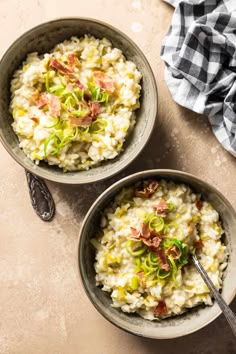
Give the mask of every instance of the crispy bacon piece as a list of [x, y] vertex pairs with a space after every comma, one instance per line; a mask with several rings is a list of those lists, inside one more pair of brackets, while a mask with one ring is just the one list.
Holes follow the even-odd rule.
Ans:
[[152, 240], [152, 247], [156, 248], [156, 249], [160, 246], [161, 238], [157, 236], [155, 236]]
[[130, 227], [132, 233], [132, 237], [141, 241], [145, 239], [148, 239], [151, 235], [151, 233], [149, 229], [147, 224], [143, 223], [138, 227], [140, 228], [136, 229], [132, 227]]
[[76, 126], [80, 126], [85, 128], [90, 126], [92, 122], [92, 117], [88, 115], [89, 116], [79, 117], [69, 116], [69, 119], [71, 124]]
[[157, 250], [160, 245], [161, 241], [161, 238], [158, 236], [156, 236], [150, 239], [145, 240], [145, 239], [142, 240], [143, 242], [144, 243], [154, 251]]
[[86, 86], [79, 80], [81, 79], [79, 79], [75, 77], [74, 76], [75, 83], [81, 90], [85, 90], [86, 88]]
[[146, 239], [150, 238], [151, 234], [147, 224], [146, 223], [142, 223], [140, 226], [140, 230], [141, 238], [142, 236], [145, 240]]
[[142, 186], [137, 188], [135, 192], [135, 196], [138, 197], [148, 198], [152, 196], [154, 194], [158, 187], [158, 182], [156, 181], [147, 181], [149, 182], [144, 182]]
[[74, 68], [78, 63], [78, 59], [76, 53], [70, 53], [70, 55], [69, 53], [67, 57], [68, 59], [68, 63], [71, 68]]
[[181, 256], [181, 252], [177, 246], [175, 245], [172, 246], [172, 247], [168, 249], [167, 254], [171, 256], [174, 259], [179, 259]]
[[55, 58], [51, 58], [50, 63], [51, 66], [55, 69], [59, 71], [64, 74], [71, 74], [73, 73], [73, 69], [71, 68], [69, 68], [63, 65]]
[[165, 200], [163, 199], [161, 199], [157, 205], [153, 207], [154, 212], [159, 216], [165, 217], [167, 215], [168, 207], [168, 206]]
[[100, 88], [101, 88], [109, 92], [113, 92], [114, 88], [114, 83], [113, 79], [103, 72], [99, 71], [98, 71], [94, 73], [94, 75], [95, 79]]
[[99, 102], [90, 102], [89, 106], [90, 108], [90, 114], [93, 119], [99, 114], [100, 110], [100, 106]]
[[132, 233], [132, 238], [136, 238], [134, 239], [139, 238], [140, 238], [140, 232], [136, 229], [132, 227], [130, 227], [130, 229]]
[[39, 121], [38, 117], [31, 117], [30, 120], [34, 121], [36, 123], [40, 122]]
[[90, 126], [92, 122], [96, 117], [100, 111], [100, 106], [98, 102], [91, 102], [89, 105], [90, 110], [88, 114], [86, 116], [78, 117], [69, 116], [69, 121], [70, 119], [71, 124], [78, 126], [86, 127]]
[[167, 306], [164, 300], [160, 300], [157, 305], [155, 309], [153, 314], [155, 315], [153, 316], [163, 316], [167, 315], [168, 311]]
[[35, 96], [36, 102], [36, 104], [38, 108], [42, 108], [48, 104], [48, 98], [46, 94], [44, 93], [41, 94], [37, 96]]
[[61, 108], [60, 104], [60, 100], [59, 97], [52, 95], [51, 94], [49, 101], [49, 110], [50, 114], [54, 117], [59, 117], [60, 115]]
[[202, 209], [203, 205], [202, 201], [199, 199], [198, 199], [195, 204], [198, 210], [200, 211]]
[[202, 240], [197, 240], [196, 242], [195, 240], [194, 247], [194, 248], [199, 249], [203, 248], [204, 244], [203, 244]]
[[158, 257], [159, 268], [164, 270], [169, 271], [170, 269], [170, 264], [168, 263], [168, 259], [166, 255], [162, 249], [160, 248], [156, 250], [156, 253]]

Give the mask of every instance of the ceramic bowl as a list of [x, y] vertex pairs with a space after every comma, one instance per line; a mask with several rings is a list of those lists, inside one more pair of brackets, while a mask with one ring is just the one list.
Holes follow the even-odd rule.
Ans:
[[179, 337], [196, 331], [210, 323], [220, 315], [221, 311], [216, 303], [211, 306], [199, 306], [192, 309], [181, 315], [160, 321], [148, 321], [137, 315], [125, 313], [118, 309], [111, 307], [111, 300], [109, 294], [96, 287], [94, 266], [95, 256], [94, 249], [89, 240], [98, 232], [101, 212], [121, 189], [143, 179], [152, 178], [172, 180], [177, 183], [184, 183], [190, 186], [194, 192], [200, 193], [204, 199], [212, 203], [213, 207], [219, 212], [225, 231], [225, 240], [229, 253], [229, 262], [224, 274], [222, 296], [229, 305], [236, 293], [236, 287], [234, 279], [236, 268], [236, 215], [234, 210], [230, 204], [222, 194], [212, 186], [200, 179], [190, 174], [172, 170], [150, 170], [133, 174], [117, 182], [103, 192], [90, 208], [82, 224], [79, 237], [78, 257], [80, 274], [84, 288], [91, 302], [104, 317], [118, 327], [130, 333], [145, 337], [157, 339], [163, 339]]
[[[85, 18], [67, 18], [50, 21], [35, 27], [24, 34], [12, 44], [3, 57], [0, 64], [0, 139], [6, 149], [16, 161], [26, 169], [43, 178], [57, 182], [72, 184], [77, 184], [88, 183], [104, 179], [110, 177], [120, 171], [132, 162], [138, 155], [144, 147], [150, 137], [155, 121], [157, 113], [157, 90], [154, 76], [150, 66], [147, 60], [142, 52], [136, 44], [122, 32], [107, 24], [93, 19]], [[132, 133], [128, 136], [124, 146], [124, 150], [117, 158], [105, 162], [98, 166], [87, 171], [71, 172], [63, 173], [62, 169], [56, 167], [50, 166], [46, 163], [41, 163], [37, 166], [29, 159], [19, 147], [18, 139], [11, 127], [12, 118], [9, 112], [10, 94], [9, 86], [14, 72], [22, 63], [28, 54], [35, 51], [41, 54], [49, 52], [55, 45], [72, 36], [82, 36], [85, 34], [91, 34], [98, 38], [105, 37], [111, 41], [113, 46], [121, 49], [126, 58], [134, 62], [142, 74], [141, 108], [136, 111], [136, 124]]]

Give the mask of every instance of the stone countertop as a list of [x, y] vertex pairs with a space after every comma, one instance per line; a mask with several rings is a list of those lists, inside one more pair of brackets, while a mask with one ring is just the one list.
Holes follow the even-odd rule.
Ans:
[[[202, 178], [220, 189], [232, 204], [236, 208], [236, 189], [232, 187], [235, 181], [236, 165], [235, 159], [220, 146], [213, 134], [206, 118], [193, 113], [175, 104], [172, 99], [164, 80], [164, 65], [159, 56], [161, 42], [169, 27], [173, 10], [170, 6], [159, 0], [85, 0], [0, 0], [0, 55], [2, 55], [9, 45], [23, 32], [40, 23], [55, 18], [69, 16], [87, 16], [105, 21], [122, 30], [134, 40], [144, 52], [151, 64], [157, 81], [159, 93], [159, 115], [154, 132], [146, 148], [134, 163], [122, 173], [104, 182], [91, 185], [70, 187], [52, 183], [47, 183], [56, 202], [57, 212], [54, 221], [50, 223], [43, 223], [35, 214], [30, 203], [25, 176], [23, 169], [13, 161], [1, 145], [0, 150], [2, 167], [0, 171], [0, 201], [1, 205], [0, 226], [1, 233], [0, 246], [0, 354], [144, 354], [232, 354], [236, 352], [235, 341], [225, 320], [222, 316], [199, 332], [182, 338], [171, 340], [152, 340], [135, 337], [118, 329], [103, 318], [90, 303], [83, 290], [78, 275], [76, 253], [78, 231], [83, 217], [91, 204], [100, 193], [113, 182], [126, 175], [143, 169], [158, 168], [172, 168], [190, 172]], [[236, 299], [231, 306], [236, 313]]]

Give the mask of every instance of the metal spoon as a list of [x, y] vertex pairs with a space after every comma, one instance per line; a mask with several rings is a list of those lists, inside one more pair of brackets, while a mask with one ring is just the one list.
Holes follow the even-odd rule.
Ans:
[[235, 315], [226, 303], [214, 285], [209, 277], [195, 254], [192, 254], [191, 256], [194, 264], [196, 268], [207, 285], [216, 301], [221, 309], [233, 332], [236, 337], [236, 317]]
[[31, 203], [37, 215], [44, 221], [50, 221], [53, 219], [55, 212], [55, 205], [52, 196], [45, 183], [42, 179], [25, 170], [26, 175], [28, 184], [29, 192], [31, 200]]

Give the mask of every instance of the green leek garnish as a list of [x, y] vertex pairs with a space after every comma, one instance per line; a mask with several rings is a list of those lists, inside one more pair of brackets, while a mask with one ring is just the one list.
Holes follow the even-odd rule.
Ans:
[[135, 273], [137, 273], [141, 271], [142, 271], [141, 264], [141, 258], [139, 257], [135, 257]]
[[154, 213], [153, 212], [149, 214], [145, 217], [144, 223], [148, 224], [148, 227], [151, 231], [154, 230], [157, 232], [158, 232], [162, 231], [165, 225], [164, 219], [162, 217], [158, 216]]
[[[109, 99], [109, 94], [102, 87], [97, 87], [94, 83], [90, 82], [87, 83], [88, 89], [84, 90], [80, 88], [73, 82], [68, 82], [65, 77], [60, 75], [60, 73], [54, 74], [56, 73], [52, 70], [45, 74], [44, 79], [45, 91], [60, 98], [61, 109], [62, 111], [62, 116], [54, 119], [52, 124], [44, 127], [47, 128], [55, 128], [53, 134], [49, 135], [44, 144], [44, 154], [45, 158], [49, 155], [56, 155], [65, 145], [69, 144], [76, 139], [77, 135], [79, 134], [83, 135], [88, 133], [95, 134], [103, 132], [107, 126], [107, 121], [103, 119], [97, 119], [92, 122], [88, 128], [79, 127], [73, 128], [69, 120], [69, 116], [80, 117], [86, 116], [90, 111], [91, 100], [103, 104], [107, 104]], [[142, 247], [138, 250], [138, 254], [146, 251], [147, 247], [141, 243]], [[44, 106], [41, 110], [48, 110], [48, 106]], [[130, 247], [130, 252], [137, 252], [136, 247], [133, 251]], [[53, 150], [51, 147], [49, 153], [49, 146], [53, 145]]]
[[169, 271], [167, 271], [163, 269], [158, 269], [157, 274], [158, 278], [160, 279], [164, 279], [170, 276], [171, 274], [171, 266]]
[[107, 121], [103, 119], [96, 119], [91, 125], [89, 130], [90, 130], [91, 133], [99, 133], [103, 131], [104, 131], [107, 126]]
[[158, 266], [158, 258], [156, 254], [157, 253], [151, 252], [148, 254], [148, 259], [150, 264], [154, 266]]
[[77, 104], [81, 103], [80, 102], [77, 96], [73, 91], [71, 94]]
[[59, 94], [65, 89], [63, 85], [55, 85], [51, 87], [50, 87], [48, 91], [51, 93], [54, 93], [55, 94], [59, 92]]
[[107, 104], [109, 99], [109, 94], [103, 89], [99, 87], [96, 87], [93, 83], [89, 82], [87, 84], [89, 91], [90, 92], [92, 101], [96, 101], [98, 102]]
[[[44, 146], [44, 157], [47, 157], [48, 154], [47, 153], [48, 143], [49, 145], [50, 141], [54, 140], [56, 143], [57, 146], [60, 141], [59, 137], [55, 134], [57, 133], [54, 133], [50, 135], [46, 140]], [[50, 153], [54, 154], [54, 151], [58, 148], [56, 147], [57, 148]]]
[[76, 139], [77, 135], [78, 135], [79, 129], [80, 128], [76, 127], [73, 135], [69, 135], [64, 137], [63, 138], [60, 143], [60, 148], [66, 145]]
[[146, 252], [147, 248], [147, 246], [141, 242], [139, 241], [128, 240], [126, 243], [126, 249], [129, 254], [135, 257], [139, 256]]
[[[162, 269], [160, 263], [162, 262], [157, 253], [150, 251], [146, 245], [140, 241], [131, 240], [127, 241], [126, 245], [126, 249], [130, 255], [134, 256], [135, 265], [134, 269], [135, 273], [143, 272], [143, 276], [145, 276], [146, 280], [155, 281], [167, 279], [172, 279], [176, 286], [179, 286], [176, 282], [176, 276], [178, 272], [184, 265], [188, 263], [188, 248], [186, 244], [178, 240], [173, 238], [173, 239], [164, 240], [161, 246], [167, 257], [170, 268], [168, 271]], [[181, 254], [180, 258], [174, 259], [172, 255], [168, 254], [168, 250], [175, 245], [180, 250]]]
[[45, 84], [46, 90], [48, 93], [49, 89], [49, 82], [50, 76], [50, 72], [49, 70], [45, 76]]
[[175, 276], [175, 274], [177, 271], [177, 267], [174, 259], [170, 256], [168, 258], [172, 269], [172, 273], [174, 273], [171, 275]]
[[175, 260], [178, 266], [181, 267], [187, 264], [188, 262], [188, 257], [189, 249], [187, 245], [188, 244], [182, 243], [182, 242], [178, 240], [173, 238], [174, 239], [166, 240], [163, 243], [164, 250], [168, 253], [168, 249], [172, 248], [175, 245], [179, 249], [180, 253], [180, 257], [176, 260]]
[[73, 104], [73, 99], [71, 95], [68, 95], [68, 96], [65, 101], [64, 103], [67, 108], [70, 106], [71, 108]]
[[71, 112], [71, 116], [72, 115], [76, 117], [86, 116], [89, 112], [86, 110], [79, 110]]
[[[76, 139], [77, 136], [80, 128], [76, 127], [73, 135], [70, 135], [64, 136], [61, 140], [56, 133], [54, 133], [47, 138], [44, 144], [44, 156], [47, 157], [48, 155], [47, 151], [48, 145], [50, 142], [50, 141], [54, 140], [55, 149], [54, 150], [50, 152], [50, 154], [55, 155], [60, 151], [62, 147], [63, 147], [69, 143]], [[59, 131], [58, 132], [59, 134]]]

